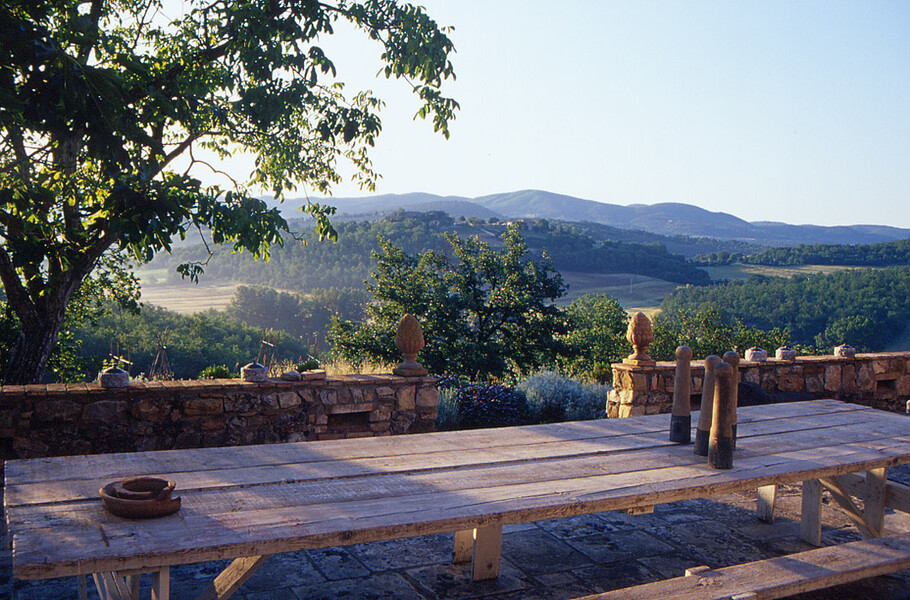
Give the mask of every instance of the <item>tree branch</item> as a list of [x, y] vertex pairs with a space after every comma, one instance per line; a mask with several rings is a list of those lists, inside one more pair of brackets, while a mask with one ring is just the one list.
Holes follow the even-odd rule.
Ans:
[[28, 322], [37, 323], [40, 318], [36, 307], [22, 283], [5, 248], [0, 245], [0, 280], [3, 284], [6, 295], [13, 310], [22, 322]]
[[89, 15], [92, 33], [90, 37], [86, 36], [86, 41], [79, 44], [78, 59], [80, 63], [84, 64], [98, 39], [98, 26], [104, 2], [103, 0], [93, 0]]

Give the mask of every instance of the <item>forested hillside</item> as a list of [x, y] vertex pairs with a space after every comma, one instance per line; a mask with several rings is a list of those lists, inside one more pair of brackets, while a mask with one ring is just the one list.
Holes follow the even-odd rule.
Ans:
[[910, 239], [872, 244], [841, 245], [829, 244], [800, 245], [796, 247], [769, 248], [751, 253], [740, 250], [732, 252], [725, 250], [703, 254], [696, 257], [696, 261], [705, 264], [725, 264], [737, 262], [773, 266], [814, 265], [858, 266], [910, 266]]
[[[219, 246], [214, 248], [215, 253], [205, 266], [206, 277], [291, 290], [308, 290], [320, 288], [362, 287], [372, 268], [371, 253], [378, 250], [379, 235], [409, 253], [433, 249], [445, 253], [450, 245], [443, 238], [443, 233], [454, 233], [462, 238], [477, 235], [493, 244], [500, 243], [499, 238], [505, 230], [505, 224], [473, 218], [457, 220], [441, 212], [421, 213], [402, 212], [378, 221], [341, 222], [337, 224], [339, 243], [319, 242], [312, 231], [302, 233], [299, 239], [289, 239], [283, 248], [273, 247], [269, 263], [253, 261], [248, 254], [233, 254]], [[710, 280], [708, 274], [680, 255], [670, 253], [663, 244], [619, 241], [609, 238], [610, 231], [594, 224], [569, 224], [539, 220], [522, 224], [521, 231], [531, 251], [538, 256], [546, 252], [559, 270], [604, 273], [634, 273], [678, 283], [707, 284]], [[187, 261], [206, 261], [207, 253], [203, 246], [175, 249], [173, 255], [156, 258], [150, 266], [157, 268], [166, 267], [173, 273], [177, 265]]]
[[660, 308], [669, 312], [682, 309], [695, 310], [714, 307], [727, 322], [738, 318], [748, 325], [768, 330], [778, 327], [790, 329], [792, 339], [795, 343], [812, 344], [827, 352], [835, 345], [847, 343], [861, 350], [877, 351], [901, 334], [910, 322], [910, 267], [890, 267], [881, 269], [860, 269], [790, 278], [762, 277], [720, 285], [681, 288], [665, 299]]

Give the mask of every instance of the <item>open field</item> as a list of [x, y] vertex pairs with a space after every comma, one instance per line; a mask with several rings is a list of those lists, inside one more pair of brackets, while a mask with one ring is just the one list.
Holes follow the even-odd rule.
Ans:
[[147, 284], [144, 279], [141, 290], [141, 299], [143, 303], [163, 307], [170, 311], [185, 314], [201, 312], [211, 309], [224, 309], [233, 297], [236, 288], [242, 284], [234, 283], [207, 283], [203, 281], [197, 285], [187, 280], [178, 284]]
[[649, 314], [656, 311], [664, 296], [677, 288], [678, 284], [659, 279], [639, 275], [627, 274], [602, 274], [579, 272], [562, 272], [563, 279], [569, 286], [568, 294], [557, 302], [562, 305], [568, 304], [580, 296], [591, 293], [604, 293], [617, 299], [622, 307], [628, 310], [642, 310]]
[[745, 280], [755, 275], [785, 277], [818, 273], [830, 273], [845, 270], [859, 268], [850, 266], [816, 265], [782, 266], [773, 266], [742, 264], [738, 263], [729, 265], [702, 267], [715, 281], [728, 280]]

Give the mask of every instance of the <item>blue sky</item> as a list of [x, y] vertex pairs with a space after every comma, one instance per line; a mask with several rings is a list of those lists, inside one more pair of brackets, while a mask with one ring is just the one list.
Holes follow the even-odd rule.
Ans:
[[[910, 2], [801, 2], [640, 1], [437, 0], [421, 2], [440, 24], [454, 26], [456, 82], [447, 89], [463, 106], [448, 141], [433, 133], [430, 124], [411, 120], [418, 103], [399, 82], [376, 79], [378, 48], [346, 30], [324, 44], [349, 92], [371, 88], [387, 101], [380, 139], [372, 158], [382, 177], [376, 193], [428, 192], [444, 195], [474, 196], [533, 188], [618, 204], [684, 202], [754, 220], [825, 224], [874, 223], [910, 227]], [[351, 183], [336, 187], [335, 196], [366, 195]]]

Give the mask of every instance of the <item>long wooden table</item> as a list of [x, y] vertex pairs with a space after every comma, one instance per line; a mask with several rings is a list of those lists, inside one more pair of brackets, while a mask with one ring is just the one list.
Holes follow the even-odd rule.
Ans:
[[[219, 559], [236, 559], [200, 598], [227, 598], [270, 554], [455, 531], [455, 561], [473, 558], [474, 578], [494, 577], [498, 573], [502, 525], [612, 510], [644, 511], [656, 504], [760, 488], [760, 516], [770, 517], [777, 484], [804, 482], [802, 534], [805, 539], [819, 544], [821, 484], [854, 487], [858, 481], [838, 477], [865, 472], [866, 512], [856, 511], [857, 522], [874, 536], [881, 533], [886, 467], [910, 462], [910, 418], [831, 400], [740, 408], [738, 445], [732, 470], [713, 470], [687, 446], [668, 443], [668, 415], [519, 427], [334, 441], [21, 460], [6, 462], [4, 503], [12, 549], [14, 578], [33, 579], [92, 574], [103, 598], [132, 598], [141, 572], [153, 572], [153, 598], [168, 598], [168, 566]], [[99, 486], [137, 473], [175, 479], [183, 504], [176, 515], [148, 521], [123, 520], [106, 512], [98, 496]]]

